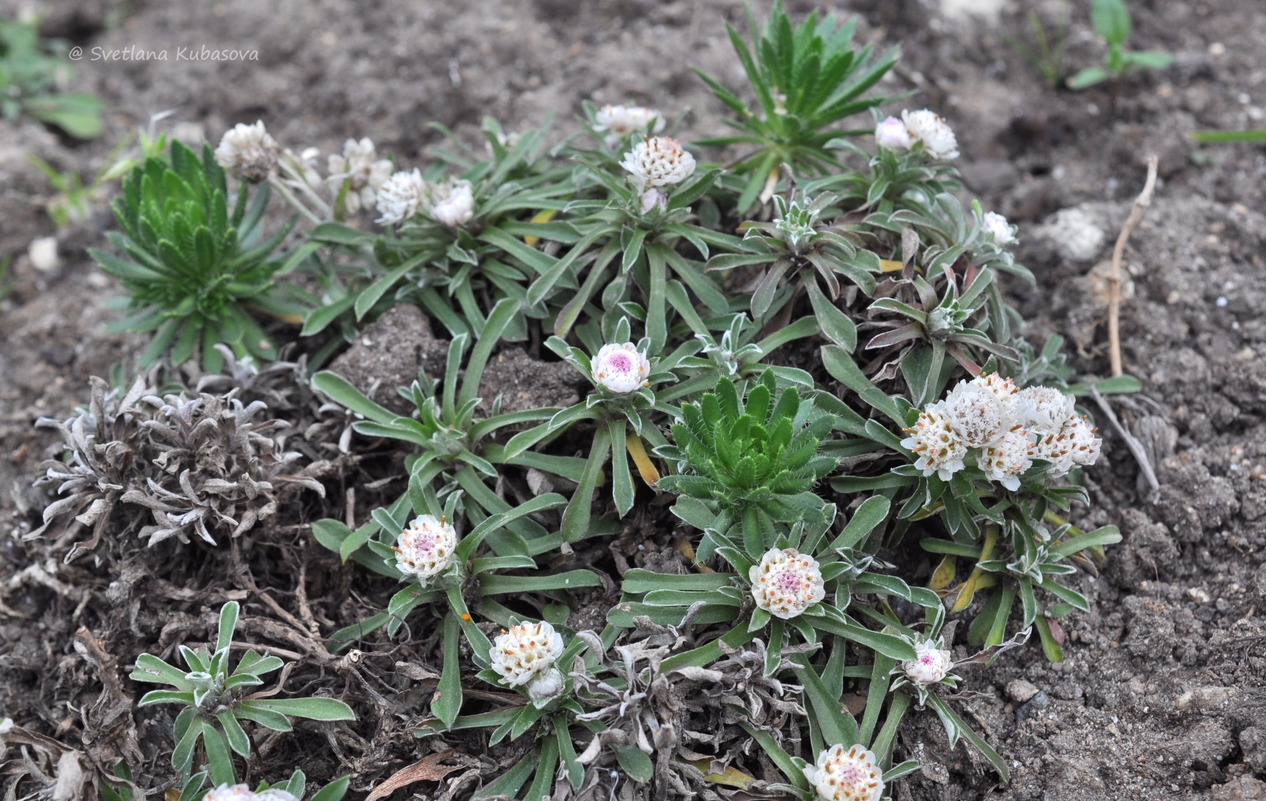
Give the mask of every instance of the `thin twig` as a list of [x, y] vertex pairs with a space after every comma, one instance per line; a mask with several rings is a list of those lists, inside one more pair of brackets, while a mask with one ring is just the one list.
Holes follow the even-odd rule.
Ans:
[[1113, 251], [1110, 273], [1108, 277], [1108, 333], [1112, 376], [1121, 376], [1123, 372], [1119, 331], [1120, 289], [1124, 249], [1132, 232], [1141, 220], [1150, 204], [1157, 176], [1158, 160], [1157, 155], [1150, 155], [1147, 160], [1148, 172], [1144, 188], [1134, 202], [1129, 215], [1120, 232]]
[[1160, 488], [1159, 482], [1146, 451], [1141, 442], [1129, 432], [1119, 420], [1111, 406], [1092, 385], [1090, 395], [1094, 399], [1117, 433], [1121, 436], [1140, 468], [1155, 497]]

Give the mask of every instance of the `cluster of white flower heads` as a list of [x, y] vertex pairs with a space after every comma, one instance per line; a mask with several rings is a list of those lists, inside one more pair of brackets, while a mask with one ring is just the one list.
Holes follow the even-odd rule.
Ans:
[[939, 161], [947, 161], [958, 157], [959, 153], [955, 134], [948, 124], [937, 114], [927, 109], [915, 110], [903, 110], [901, 118], [887, 117], [878, 124], [875, 131], [876, 143], [882, 148], [895, 151], [907, 151], [919, 146], [929, 158]]
[[821, 601], [825, 595], [823, 579], [818, 562], [810, 556], [791, 548], [781, 549], [772, 549], [765, 553], [759, 564], [752, 567], [749, 572], [753, 597], [758, 607], [781, 619], [790, 619], [804, 613], [808, 608]]
[[432, 515], [426, 514], [414, 518], [398, 538], [395, 548], [397, 569], [405, 575], [415, 577], [424, 587], [430, 579], [442, 573], [452, 565], [457, 544], [457, 535], [454, 527], [444, 519], [438, 519]]
[[490, 656], [493, 670], [499, 675], [506, 686], [515, 687], [526, 685], [529, 695], [534, 699], [543, 699], [552, 697], [562, 690], [564, 680], [562, 674], [554, 665], [564, 650], [563, 639], [547, 621], [521, 623], [513, 626], [494, 640]]
[[376, 220], [382, 225], [392, 225], [408, 220], [422, 212], [438, 222], [449, 227], [462, 227], [471, 220], [475, 213], [475, 204], [472, 184], [468, 180], [451, 178], [439, 183], [427, 182], [417, 168], [410, 171], [400, 171], [395, 173], [379, 187], [377, 197], [377, 208], [381, 216]]
[[203, 801], [296, 801], [295, 797], [287, 791], [276, 788], [271, 788], [257, 792], [251, 791], [246, 784], [231, 785], [227, 784], [222, 784], [208, 791], [203, 797]]
[[325, 178], [336, 198], [346, 185], [344, 208], [348, 214], [357, 214], [362, 208], [367, 209], [375, 206], [377, 191], [392, 176], [392, 163], [387, 159], [378, 159], [374, 142], [368, 138], [357, 140], [349, 138], [344, 143], [343, 153], [328, 156], [327, 166], [329, 175]]
[[275, 170], [283, 149], [267, 131], [261, 120], [252, 125], [240, 123], [224, 134], [214, 153], [215, 160], [219, 166], [233, 174], [256, 182], [264, 180]]
[[631, 342], [610, 343], [603, 346], [591, 360], [591, 373], [595, 382], [616, 394], [628, 394], [648, 385], [647, 379], [650, 372], [649, 358]]
[[916, 643], [916, 659], [904, 661], [901, 666], [904, 673], [914, 683], [925, 686], [939, 682], [945, 678], [953, 666], [950, 651], [941, 647], [941, 643], [933, 640], [923, 640]]
[[879, 801], [883, 794], [884, 786], [881, 769], [874, 753], [857, 743], [847, 748], [840, 743], [820, 752], [815, 766], [806, 766], [803, 771], [805, 777], [815, 788], [819, 797], [825, 801]]
[[934, 473], [946, 481], [965, 467], [967, 454], [975, 449], [977, 466], [987, 478], [1013, 491], [1019, 488], [1021, 475], [1030, 468], [1036, 458], [1052, 463], [1047, 475], [1061, 477], [1077, 466], [1094, 465], [1102, 442], [1089, 422], [1075, 411], [1073, 399], [1054, 388], [1037, 386], [1018, 391], [1011, 380], [992, 372], [958, 384], [943, 400], [927, 405], [901, 444], [917, 455], [915, 465], [926, 477]]
[[665, 127], [664, 118], [658, 110], [639, 106], [617, 105], [605, 105], [595, 113], [595, 131], [606, 133], [605, 140], [608, 146], [614, 146], [627, 137], [634, 134], [654, 135], [660, 133]]

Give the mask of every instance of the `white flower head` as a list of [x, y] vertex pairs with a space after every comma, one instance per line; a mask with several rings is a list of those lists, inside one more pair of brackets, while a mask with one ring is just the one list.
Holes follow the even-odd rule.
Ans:
[[923, 152], [932, 159], [942, 161], [954, 159], [959, 155], [955, 134], [948, 124], [938, 115], [926, 109], [915, 111], [903, 110], [902, 119], [910, 136], [914, 142], [922, 145]]
[[1018, 395], [1025, 425], [1035, 436], [1032, 457], [1053, 463], [1047, 474], [1053, 477], [1063, 476], [1076, 466], [1089, 466], [1096, 462], [1101, 451], [1102, 440], [1088, 421], [1076, 412], [1074, 399], [1054, 388], [1038, 386], [1021, 390]]
[[234, 174], [256, 182], [264, 180], [274, 171], [282, 151], [280, 146], [266, 130], [261, 120], [252, 125], [240, 123], [224, 134], [214, 153], [216, 164]]
[[556, 667], [552, 667], [539, 675], [528, 683], [527, 690], [529, 697], [535, 702], [542, 704], [558, 696], [563, 690], [565, 686], [565, 678], [560, 670]]
[[1061, 432], [1066, 438], [1069, 444], [1070, 457], [1073, 463], [1080, 466], [1089, 466], [1094, 464], [1097, 460], [1101, 450], [1101, 438], [1097, 436], [1096, 429], [1083, 417], [1078, 416], [1067, 422]]
[[990, 373], [981, 373], [970, 382], [989, 390], [1006, 402], [1013, 402], [1018, 391], [1013, 380], [996, 372]]
[[815, 788], [819, 797], [825, 801], [878, 801], [883, 794], [884, 786], [881, 770], [873, 753], [860, 744], [855, 744], [847, 748], [840, 743], [820, 752], [815, 766], [807, 766], [803, 771], [805, 777]]
[[902, 669], [907, 677], [914, 683], [925, 686], [942, 681], [953, 667], [950, 651], [943, 648], [939, 642], [931, 640], [923, 640], [915, 644], [916, 658], [902, 662]]
[[394, 548], [396, 555], [396, 566], [403, 574], [417, 578], [423, 587], [428, 581], [446, 570], [453, 564], [457, 541], [455, 528], [443, 518], [438, 519], [432, 515], [425, 514], [414, 518], [400, 535]]
[[625, 154], [620, 166], [630, 173], [630, 179], [641, 193], [648, 187], [662, 187], [674, 185], [683, 181], [693, 173], [696, 165], [693, 156], [683, 148], [675, 138], [654, 136], [645, 138]]
[[460, 179], [451, 179], [445, 183], [433, 186], [431, 202], [428, 209], [430, 216], [440, 223], [452, 227], [459, 227], [464, 225], [474, 217], [473, 185], [468, 181]]
[[594, 381], [614, 393], [625, 394], [633, 392], [649, 384], [647, 380], [650, 372], [649, 358], [631, 342], [624, 343], [610, 343], [603, 346], [591, 361], [592, 376]]
[[1008, 404], [986, 386], [975, 382], [962, 381], [941, 402], [951, 425], [963, 444], [971, 449], [981, 447], [995, 440], [1012, 427], [1014, 418], [1014, 404]]
[[889, 116], [877, 124], [874, 134], [877, 145], [881, 148], [899, 152], [909, 150], [913, 142], [905, 123], [896, 117]]
[[749, 572], [753, 597], [758, 607], [781, 619], [788, 619], [798, 616], [825, 597], [823, 578], [817, 561], [807, 554], [802, 554], [791, 548], [781, 549], [772, 549], [765, 553], [759, 564], [752, 567]]
[[1014, 243], [1016, 239], [1012, 226], [1003, 215], [990, 211], [983, 216], [983, 230], [992, 237], [994, 244], [1000, 247]]
[[977, 465], [989, 480], [1002, 484], [1007, 489], [1013, 491], [1018, 490], [1020, 485], [1020, 476], [1032, 466], [1035, 449], [1033, 435], [1024, 427], [1017, 425], [981, 449], [977, 455]]
[[347, 188], [344, 201], [346, 213], [356, 214], [363, 208], [367, 209], [374, 206], [378, 189], [392, 176], [392, 165], [389, 160], [377, 158], [375, 144], [367, 137], [358, 141], [350, 138], [345, 141], [342, 155], [329, 155], [328, 160], [328, 182], [336, 197], [342, 191], [345, 184]]
[[595, 131], [607, 133], [605, 140], [608, 146], [614, 146], [627, 137], [634, 134], [654, 135], [660, 133], [665, 127], [665, 120], [658, 110], [638, 106], [616, 105], [605, 105], [595, 113]]
[[1042, 386], [1033, 386], [1018, 391], [1017, 396], [1021, 420], [1025, 426], [1039, 436], [1060, 431], [1069, 420], [1076, 416], [1074, 398], [1055, 388]]
[[516, 687], [531, 683], [539, 677], [546, 678], [565, 648], [562, 639], [548, 621], [519, 623], [495, 638], [490, 655], [493, 670], [501, 676], [504, 684], [509, 687]]
[[424, 203], [428, 191], [427, 186], [418, 169], [410, 171], [400, 171], [395, 173], [382, 183], [378, 190], [376, 201], [377, 209], [381, 215], [377, 222], [387, 225], [398, 223], [415, 216]]
[[240, 784], [234, 785], [222, 784], [208, 791], [203, 797], [203, 801], [296, 801], [295, 797], [287, 791], [277, 788], [270, 788], [257, 793], [250, 790], [247, 784]]
[[913, 428], [904, 430], [912, 435], [901, 441], [901, 446], [910, 450], [918, 457], [915, 463], [916, 468], [923, 471], [923, 476], [930, 476], [934, 471], [942, 481], [949, 481], [953, 474], [965, 468], [966, 446], [952, 424], [952, 416], [947, 412], [943, 401], [931, 404], [921, 413]]

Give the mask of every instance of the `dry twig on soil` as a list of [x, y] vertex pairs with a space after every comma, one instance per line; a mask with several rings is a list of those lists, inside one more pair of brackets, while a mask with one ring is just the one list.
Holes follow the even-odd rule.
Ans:
[[1133, 230], [1138, 225], [1150, 204], [1157, 176], [1158, 158], [1155, 154], [1148, 157], [1148, 172], [1144, 188], [1135, 200], [1128, 217], [1122, 228], [1114, 247], [1111, 265], [1111, 271], [1108, 277], [1108, 331], [1112, 376], [1119, 376], [1123, 374], [1119, 332], [1120, 290], [1124, 249]]

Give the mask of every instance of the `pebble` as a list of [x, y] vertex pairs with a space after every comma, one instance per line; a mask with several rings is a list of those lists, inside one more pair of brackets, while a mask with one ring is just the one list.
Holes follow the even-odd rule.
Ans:
[[1088, 264], [1094, 261], [1102, 251], [1106, 241], [1106, 234], [1101, 225], [1103, 221], [1082, 208], [1067, 208], [1060, 211], [1033, 229], [1032, 234], [1035, 238], [1045, 239], [1062, 258], [1077, 264]]
[[1015, 702], [1021, 704], [1026, 703], [1040, 692], [1039, 688], [1029, 682], [1022, 679], [1017, 679], [1008, 683], [1006, 687], [1006, 692], [1009, 698]]
[[50, 272], [58, 267], [60, 260], [58, 252], [58, 242], [55, 235], [33, 239], [28, 247], [28, 256], [33, 267], [42, 272]]
[[1214, 801], [1266, 801], [1266, 783], [1251, 776], [1241, 776], [1220, 786], [1213, 790], [1211, 797]]
[[1212, 599], [1209, 593], [1202, 588], [1198, 587], [1188, 588], [1186, 595], [1192, 600], [1198, 603], [1205, 604], [1210, 603]]
[[1034, 715], [1049, 706], [1050, 700], [1045, 692], [1040, 690], [1026, 703], [1025, 703], [1016, 710], [1016, 716], [1017, 722], [1023, 722], [1029, 717]]
[[1225, 707], [1230, 700], [1230, 691], [1227, 687], [1211, 686], [1192, 689], [1182, 694], [1176, 701], [1176, 706], [1179, 711], [1186, 711], [1194, 706], [1198, 709], [1205, 710], [1213, 710]]

